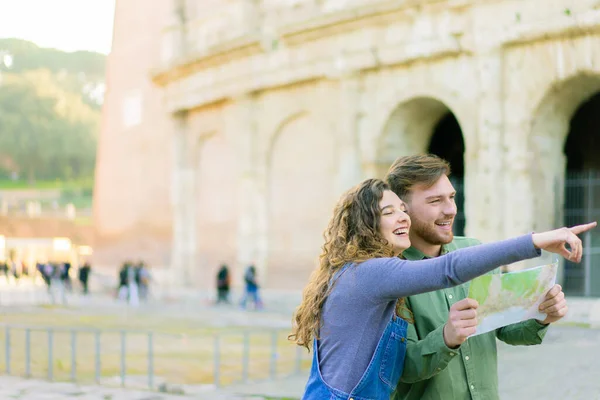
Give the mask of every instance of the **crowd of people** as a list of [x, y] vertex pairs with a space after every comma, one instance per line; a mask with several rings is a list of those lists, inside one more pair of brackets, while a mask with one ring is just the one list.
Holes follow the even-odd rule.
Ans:
[[[59, 298], [63, 304], [67, 302], [67, 293], [74, 293], [74, 287], [71, 275], [72, 265], [70, 261], [56, 262], [54, 261], [36, 262], [36, 271], [43, 280], [46, 285], [52, 303], [56, 303]], [[79, 267], [77, 271], [77, 279], [81, 292], [84, 296], [89, 294], [89, 280], [91, 273], [91, 265], [87, 262], [83, 262]], [[30, 276], [29, 270], [23, 267], [21, 276]], [[18, 279], [16, 275], [14, 279]]]
[[[4, 274], [7, 280], [12, 280], [18, 284], [20, 279], [27, 277], [34, 279], [40, 276], [45, 284], [52, 303], [60, 302], [67, 304], [67, 295], [79, 291], [81, 295], [86, 296], [90, 294], [90, 279], [93, 272], [89, 261], [83, 261], [74, 272], [71, 261], [45, 261], [35, 263], [35, 271], [30, 271], [25, 264], [11, 259], [0, 263], [0, 274]], [[151, 279], [149, 268], [142, 262], [134, 263], [127, 261], [119, 269], [115, 294], [116, 299], [135, 305], [148, 299]], [[72, 282], [76, 279], [78, 282], [77, 286]]]

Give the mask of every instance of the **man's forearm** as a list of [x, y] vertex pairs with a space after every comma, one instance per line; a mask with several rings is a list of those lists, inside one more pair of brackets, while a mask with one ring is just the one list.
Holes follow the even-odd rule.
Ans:
[[503, 327], [496, 330], [496, 337], [500, 340], [510, 345], [536, 345], [541, 344], [548, 329], [549, 325], [544, 325], [533, 319]]

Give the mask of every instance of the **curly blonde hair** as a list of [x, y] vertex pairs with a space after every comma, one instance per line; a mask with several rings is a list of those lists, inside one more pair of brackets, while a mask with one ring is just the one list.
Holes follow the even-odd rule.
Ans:
[[[333, 215], [324, 234], [324, 243], [317, 268], [311, 275], [309, 283], [303, 292], [303, 299], [293, 318], [293, 330], [288, 339], [310, 350], [313, 338], [317, 338], [320, 329], [322, 308], [332, 288], [329, 283], [333, 275], [347, 263], [360, 263], [373, 258], [394, 256], [393, 248], [379, 233], [381, 212], [379, 204], [384, 192], [391, 189], [385, 182], [379, 179], [368, 179], [349, 190], [341, 198], [334, 209]], [[399, 299], [396, 305], [396, 312], [398, 316], [406, 315], [404, 299]]]

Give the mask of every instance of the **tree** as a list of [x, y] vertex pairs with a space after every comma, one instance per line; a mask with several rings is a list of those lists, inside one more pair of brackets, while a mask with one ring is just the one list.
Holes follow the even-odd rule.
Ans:
[[78, 95], [66, 92], [56, 85], [48, 71], [41, 70], [22, 75], [6, 75], [0, 91], [0, 156], [11, 159], [11, 164], [18, 168], [18, 172], [27, 176], [28, 181], [32, 183], [37, 179], [73, 179], [92, 175], [95, 158], [96, 136], [99, 124], [99, 114], [84, 103]]
[[10, 55], [12, 60], [11, 66], [0, 63], [0, 157], [0, 172], [17, 172], [32, 182], [38, 179], [60, 179], [93, 178], [97, 138], [100, 122], [101, 102], [95, 97], [98, 93], [95, 89], [104, 87], [106, 56], [91, 52], [76, 52], [68, 53], [53, 49], [41, 48], [30, 42], [18, 39], [0, 39], [0, 51]]

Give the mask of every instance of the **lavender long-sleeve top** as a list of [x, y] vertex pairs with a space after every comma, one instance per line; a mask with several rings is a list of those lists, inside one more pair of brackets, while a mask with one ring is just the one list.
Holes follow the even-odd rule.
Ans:
[[348, 267], [337, 279], [323, 307], [319, 346], [319, 360], [321, 372], [325, 383], [348, 394], [358, 383], [367, 367], [387, 324], [394, 313], [396, 299], [459, 285], [503, 265], [539, 256], [542, 252], [534, 247], [531, 234], [507, 240], [461, 249], [439, 257], [417, 261], [409, 261], [396, 258], [376, 258]]

